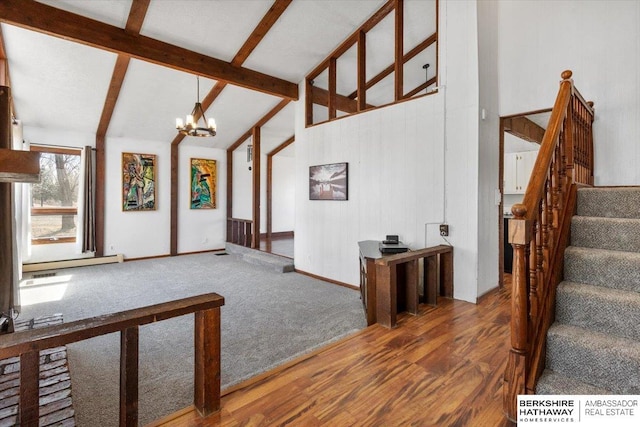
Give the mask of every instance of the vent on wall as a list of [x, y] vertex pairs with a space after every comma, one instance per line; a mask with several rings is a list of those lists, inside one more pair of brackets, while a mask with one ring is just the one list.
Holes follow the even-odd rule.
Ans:
[[50, 272], [48, 273], [43, 273], [33, 274], [32, 277], [34, 279], [49, 277], [56, 276], [57, 273], [55, 272]]

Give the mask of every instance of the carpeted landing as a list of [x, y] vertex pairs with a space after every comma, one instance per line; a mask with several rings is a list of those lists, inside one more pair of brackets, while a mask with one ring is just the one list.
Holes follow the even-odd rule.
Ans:
[[579, 189], [578, 194], [578, 213], [572, 218], [571, 243], [565, 253], [564, 281], [558, 285], [556, 303], [556, 320], [549, 330], [547, 338], [547, 364], [536, 390], [537, 394], [640, 394], [640, 188], [635, 187]]
[[[225, 304], [222, 308], [222, 385], [223, 389], [280, 365], [287, 361], [366, 327], [366, 323], [359, 292], [295, 273], [277, 273], [274, 269], [246, 263], [238, 255], [216, 256], [212, 253], [206, 253], [115, 264], [59, 270], [48, 282], [57, 287], [57, 300], [24, 306], [20, 318], [30, 318], [51, 313], [63, 313], [66, 322], [216, 291], [225, 298]], [[140, 425], [145, 424], [190, 405], [193, 397], [193, 315], [189, 315], [140, 327], [139, 394]], [[77, 426], [113, 426], [118, 424], [119, 334], [111, 334], [68, 345], [68, 353]]]

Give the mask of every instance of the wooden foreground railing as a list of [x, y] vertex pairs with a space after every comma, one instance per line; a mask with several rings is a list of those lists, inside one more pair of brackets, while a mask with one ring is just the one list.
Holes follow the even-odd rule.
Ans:
[[594, 115], [592, 103], [587, 103], [574, 86], [571, 71], [563, 71], [559, 91], [522, 204], [513, 205], [514, 218], [509, 221], [509, 241], [514, 249], [511, 332], [511, 346], [504, 378], [503, 391], [503, 405], [506, 416], [514, 422], [517, 418], [517, 395], [534, 393], [537, 380], [544, 369], [546, 334], [554, 318], [556, 285], [562, 280], [564, 250], [568, 242], [571, 218], [575, 212], [577, 184], [593, 186], [593, 147], [592, 124]]
[[220, 308], [224, 303], [224, 298], [217, 294], [211, 293], [146, 307], [38, 329], [4, 335], [0, 336], [0, 359], [20, 356], [19, 422], [21, 426], [39, 426], [39, 351], [115, 332], [121, 331], [120, 382], [120, 426], [138, 426], [138, 342], [139, 326], [195, 312], [194, 405], [202, 417], [206, 416], [220, 409]]
[[253, 234], [253, 221], [249, 220], [234, 218], [227, 218], [227, 242], [247, 247], [251, 247]]

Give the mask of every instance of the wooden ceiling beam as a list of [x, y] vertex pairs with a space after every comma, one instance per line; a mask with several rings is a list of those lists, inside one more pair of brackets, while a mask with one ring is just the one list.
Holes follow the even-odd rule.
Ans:
[[503, 120], [505, 131], [515, 136], [530, 142], [541, 144], [545, 131], [546, 130], [526, 117], [521, 116], [517, 117], [507, 118]]
[[[291, 4], [292, 0], [276, 0], [273, 4], [231, 61], [231, 65], [236, 66], [241, 66], [266, 35], [286, 9]], [[218, 81], [207, 95], [202, 102], [203, 111], [208, 110], [215, 100], [221, 93], [224, 88], [226, 87], [227, 83]], [[172, 145], [179, 145], [186, 136], [178, 133], [172, 142]], [[200, 118], [199, 113], [195, 120]]]
[[295, 135], [293, 135], [290, 137], [282, 143], [277, 147], [268, 153], [267, 152], [267, 156], [273, 156], [277, 154], [284, 149], [290, 145], [295, 141]]
[[404, 98], [410, 98], [417, 94], [421, 91], [436, 83], [437, 82], [437, 78], [436, 77], [432, 77], [432, 78], [428, 80], [413, 90], [404, 95]]
[[239, 66], [243, 64], [252, 52], [263, 39], [279, 18], [289, 6], [293, 0], [275, 0], [274, 3], [256, 27], [230, 63], [235, 66]]
[[[359, 111], [357, 100], [341, 95], [337, 94], [335, 96], [335, 109], [352, 114]], [[328, 108], [330, 95], [328, 90], [312, 86], [311, 91], [314, 103]], [[376, 107], [370, 104], [366, 104], [366, 109], [374, 108]]]
[[297, 84], [252, 70], [232, 65], [224, 61], [144, 36], [132, 34], [123, 29], [31, 0], [3, 0], [0, 4], [0, 21], [10, 24], [106, 50], [181, 71], [223, 81], [238, 86], [291, 100], [298, 100], [298, 88]]
[[290, 100], [284, 99], [279, 103], [256, 123], [230, 146], [227, 150], [228, 152], [232, 152], [245, 142], [252, 134], [254, 128], [259, 128], [263, 126], [277, 114], [285, 107], [289, 104]]
[[[96, 133], [96, 169], [95, 202], [95, 226], [96, 256], [104, 256], [104, 239], [105, 191], [106, 170], [105, 165], [106, 135], [113, 115], [130, 61], [130, 56], [123, 54], [118, 54], [107, 93]], [[138, 36], [149, 6], [150, 0], [133, 0], [124, 31], [133, 36]]]
[[[7, 57], [5, 48], [3, 34], [0, 26], [0, 86], [4, 86], [11, 87], [11, 83], [9, 69], [9, 65]], [[10, 107], [13, 117], [17, 116], [15, 105], [13, 101], [13, 96], [11, 96], [9, 101], [10, 103]]]

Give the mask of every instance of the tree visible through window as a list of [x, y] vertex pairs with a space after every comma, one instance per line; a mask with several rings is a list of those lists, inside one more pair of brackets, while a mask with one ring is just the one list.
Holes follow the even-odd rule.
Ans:
[[76, 150], [31, 146], [32, 151], [37, 151], [41, 152], [40, 163], [40, 183], [32, 184], [31, 218], [32, 244], [49, 243], [74, 242], [76, 238], [78, 190], [80, 179], [80, 151]]

